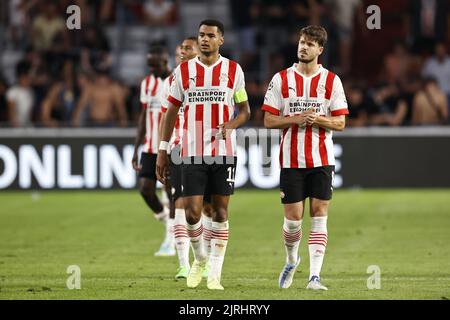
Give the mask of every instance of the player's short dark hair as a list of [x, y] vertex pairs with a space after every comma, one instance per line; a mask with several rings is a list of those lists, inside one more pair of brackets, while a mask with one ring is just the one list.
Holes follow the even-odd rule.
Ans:
[[223, 23], [217, 20], [213, 19], [207, 19], [200, 22], [199, 27], [199, 28], [203, 25], [209, 26], [213, 26], [217, 27], [218, 30], [223, 36], [225, 31]]
[[185, 40], [189, 40], [193, 41], [197, 43], [198, 42], [198, 38], [194, 36], [191, 36], [184, 39]]
[[327, 41], [327, 32], [323, 27], [315, 25], [311, 25], [306, 27], [305, 27], [300, 30], [300, 37], [304, 36], [309, 39], [318, 43], [320, 47], [324, 47]]

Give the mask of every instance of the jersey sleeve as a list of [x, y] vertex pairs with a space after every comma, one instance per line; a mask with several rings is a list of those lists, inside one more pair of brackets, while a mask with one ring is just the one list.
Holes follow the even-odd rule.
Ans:
[[349, 114], [347, 101], [342, 83], [342, 82], [338, 76], [336, 76], [333, 84], [333, 88], [331, 98], [330, 106], [331, 116], [336, 116], [345, 115]]
[[168, 107], [168, 103], [172, 103], [174, 105], [178, 107], [181, 106], [182, 103], [184, 99], [184, 90], [181, 77], [180, 64], [175, 70], [173, 74], [173, 79], [171, 84], [169, 88], [168, 96], [165, 102]]
[[282, 106], [283, 106], [283, 101], [280, 88], [281, 88], [281, 80], [279, 74], [276, 74], [272, 79], [269, 85], [264, 98], [264, 103], [261, 108], [262, 110], [270, 113], [276, 115], [280, 115]]
[[235, 103], [239, 103], [243, 102], [248, 101], [248, 97], [245, 88], [245, 77], [242, 69], [240, 65], [238, 63], [237, 67], [236, 74], [234, 91], [233, 98], [235, 102]]

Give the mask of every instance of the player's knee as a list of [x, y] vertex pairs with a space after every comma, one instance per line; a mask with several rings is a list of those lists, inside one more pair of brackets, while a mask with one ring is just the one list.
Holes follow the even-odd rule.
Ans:
[[218, 207], [217, 209], [216, 207], [214, 214], [215, 212], [215, 217], [214, 221], [217, 222], [224, 222], [228, 220], [228, 213], [227, 208], [222, 207]]
[[313, 205], [311, 212], [311, 216], [316, 217], [320, 217], [327, 216], [328, 210], [328, 205], [315, 205], [314, 207]]
[[185, 205], [185, 207], [186, 219], [189, 224], [195, 224], [200, 220], [201, 216], [201, 211], [202, 207], [197, 205], [198, 204], [192, 204], [188, 205]]
[[203, 212], [206, 216], [211, 217], [212, 217], [214, 210], [211, 204], [207, 204], [205, 203], [203, 207]]

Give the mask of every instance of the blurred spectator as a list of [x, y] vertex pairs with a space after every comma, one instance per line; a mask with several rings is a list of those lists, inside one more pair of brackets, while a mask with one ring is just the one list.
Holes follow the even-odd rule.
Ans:
[[362, 30], [366, 30], [365, 22], [366, 20], [362, 0], [326, 0], [326, 2], [329, 6], [329, 8], [333, 22], [337, 30], [339, 45], [339, 67], [336, 71], [341, 75], [345, 75], [351, 70], [353, 37], [355, 27], [354, 22], [356, 17]]
[[376, 114], [372, 114], [369, 119], [369, 124], [373, 125], [377, 125], [398, 126], [402, 125], [408, 112], [408, 106], [397, 85], [389, 84], [382, 87], [375, 91], [372, 97], [375, 105]]
[[97, 25], [93, 25], [86, 28], [83, 33], [82, 37], [81, 50], [81, 66], [84, 72], [93, 72], [94, 69], [109, 69], [112, 65], [112, 57], [110, 53], [110, 46], [106, 37], [101, 28]]
[[67, 59], [66, 61], [58, 81], [52, 85], [42, 105], [41, 121], [44, 126], [51, 127], [55, 127], [69, 124], [74, 110], [78, 94], [75, 82], [74, 67], [73, 62]]
[[8, 108], [8, 116], [9, 122], [12, 127], [24, 127], [31, 126], [31, 120], [34, 101], [34, 97], [31, 85], [30, 63], [24, 61], [20, 61], [16, 68], [17, 77], [18, 81], [17, 84], [8, 89], [6, 93], [6, 96]]
[[285, 43], [287, 39], [287, 22], [289, 0], [261, 0], [262, 7], [261, 8], [261, 25], [263, 28], [264, 41], [266, 49], [271, 53], [275, 52], [277, 48]]
[[354, 84], [345, 84], [346, 90], [345, 90], [348, 103], [349, 113], [347, 117], [347, 125], [350, 127], [360, 127], [368, 125], [368, 108], [370, 104], [369, 98], [365, 96], [364, 90], [361, 86]]
[[322, 6], [322, 0], [291, 0], [289, 4], [288, 18], [290, 22], [289, 24], [294, 25], [299, 29], [308, 25], [320, 25], [321, 21], [321, 17], [323, 9]]
[[173, 24], [175, 20], [176, 8], [172, 1], [164, 0], [146, 0], [143, 7], [144, 11], [143, 13], [144, 17], [144, 21], [147, 25], [156, 26], [168, 26]]
[[248, 95], [248, 99], [251, 110], [251, 117], [250, 122], [246, 125], [255, 126], [262, 126], [263, 122], [263, 113], [260, 106], [263, 106], [265, 90], [263, 93], [262, 86], [257, 82], [253, 80], [249, 80], [251, 81], [246, 81], [246, 90]]
[[41, 5], [41, 13], [33, 19], [32, 28], [32, 32], [33, 46], [35, 50], [42, 51], [47, 51], [50, 47], [54, 39], [58, 34], [66, 31], [66, 26], [65, 21], [62, 17], [59, 10], [58, 4], [53, 1], [46, 0]]
[[[82, 122], [81, 116], [85, 117], [85, 124], [89, 125], [110, 127], [116, 125], [118, 121], [121, 127], [125, 127], [127, 122], [123, 90], [110, 77], [107, 70], [97, 70], [94, 81], [82, 91], [80, 99], [77, 105], [72, 118], [72, 124], [75, 126], [80, 126]], [[84, 114], [85, 109], [88, 108], [88, 113]]]
[[115, 0], [104, 0], [100, 1], [94, 1], [94, 2], [97, 7], [97, 14], [98, 18], [101, 23], [109, 23], [113, 22], [114, 18], [114, 16]]
[[428, 125], [443, 124], [447, 122], [448, 118], [448, 113], [447, 100], [445, 95], [439, 87], [436, 80], [432, 78], [428, 78], [423, 81], [423, 89], [416, 93], [413, 103], [412, 125]]
[[410, 5], [409, 26], [412, 37], [414, 49], [416, 53], [429, 53], [428, 51], [435, 45], [436, 41], [446, 41], [448, 29], [449, 9], [449, 0], [409, 0]]
[[238, 36], [238, 40], [239, 46], [237, 49], [243, 53], [250, 54], [254, 54], [256, 49], [256, 30], [255, 26], [257, 22], [260, 15], [260, 7], [258, 6], [256, 1], [248, 1], [234, 0], [230, 0], [231, 17], [233, 20], [233, 25]]
[[4, 123], [8, 121], [7, 98], [6, 100], [7, 85], [6, 81], [0, 73], [0, 124]]
[[422, 72], [424, 77], [431, 77], [436, 79], [441, 90], [443, 91], [447, 98], [448, 104], [450, 104], [450, 58], [447, 54], [446, 48], [444, 43], [438, 43], [435, 47], [435, 55], [432, 57], [427, 59], [424, 65], [423, 72]]
[[399, 41], [394, 46], [393, 51], [388, 54], [384, 57], [384, 70], [383, 80], [389, 83], [394, 83], [398, 81], [403, 80], [408, 74], [411, 62], [411, 55], [408, 50], [405, 44]]
[[287, 68], [293, 65], [293, 63], [299, 62], [298, 61], [298, 56], [299, 34], [299, 29], [293, 29], [290, 33], [289, 38], [289, 42], [282, 47], [281, 48], [279, 52], [280, 58], [281, 59], [283, 59], [283, 68]]
[[9, 5], [9, 25], [10, 41], [10, 45], [14, 48], [23, 48], [27, 43], [27, 29], [30, 22], [30, 11], [35, 7], [39, 0], [10, 0]]

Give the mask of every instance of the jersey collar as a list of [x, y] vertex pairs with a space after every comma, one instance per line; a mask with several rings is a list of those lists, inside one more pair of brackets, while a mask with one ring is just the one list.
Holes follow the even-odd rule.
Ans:
[[312, 78], [316, 76], [320, 73], [321, 73], [322, 69], [323, 69], [322, 64], [318, 64], [319, 66], [318, 70], [313, 74], [309, 76], [307, 76], [299, 72], [297, 68], [298, 64], [299, 63], [294, 63], [291, 68], [297, 73], [303, 77], [306, 78]]

